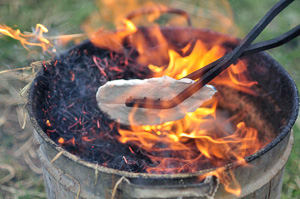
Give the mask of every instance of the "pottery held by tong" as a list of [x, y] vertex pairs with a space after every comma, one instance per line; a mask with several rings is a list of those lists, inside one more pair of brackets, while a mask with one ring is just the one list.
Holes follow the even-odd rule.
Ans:
[[157, 100], [170, 100], [196, 81], [186, 78], [177, 80], [167, 76], [166, 76], [141, 80], [140, 79], [122, 80], [124, 79], [110, 81], [99, 88], [96, 97], [98, 103], [98, 107], [104, 112], [108, 114], [110, 118], [124, 125], [156, 125], [171, 121], [182, 119], [188, 112], [193, 112], [198, 108], [206, 101], [210, 99], [217, 91], [213, 86], [207, 85], [205, 86], [183, 102], [173, 108], [167, 109], [157, 109], [133, 107], [126, 106], [124, 102], [129, 98], [137, 98], [141, 99], [146, 98]]

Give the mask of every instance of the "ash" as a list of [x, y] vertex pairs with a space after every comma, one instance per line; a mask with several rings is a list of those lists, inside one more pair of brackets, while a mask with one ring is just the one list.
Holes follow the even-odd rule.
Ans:
[[97, 89], [108, 81], [116, 79], [142, 79], [151, 77], [151, 72], [148, 67], [137, 64], [134, 60], [137, 56], [137, 52], [129, 47], [125, 47], [122, 53], [116, 53], [104, 49], [100, 49], [94, 46], [90, 42], [86, 42], [60, 55], [48, 65], [44, 64], [37, 83], [43, 93], [42, 116], [38, 122], [51, 139], [68, 151], [78, 156], [84, 160], [111, 168], [121, 170], [133, 172], [145, 172], [145, 165], [152, 166], [151, 161], [144, 152], [135, 146], [120, 143], [115, 137], [119, 135], [117, 130], [118, 124], [107, 117], [97, 106], [96, 95]]

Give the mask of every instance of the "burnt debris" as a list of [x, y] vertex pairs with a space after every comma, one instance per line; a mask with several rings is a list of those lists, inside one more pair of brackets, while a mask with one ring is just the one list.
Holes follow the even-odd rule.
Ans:
[[120, 79], [129, 79], [136, 78], [141, 79], [149, 77], [151, 73], [147, 67], [138, 64], [134, 61], [137, 54], [132, 48], [125, 48], [122, 54], [97, 48], [89, 42], [85, 42], [54, 59], [50, 65], [43, 63], [43, 71], [41, 72], [36, 85], [39, 91], [43, 93], [44, 100], [41, 109], [43, 114], [39, 121], [40, 124], [49, 137], [68, 151], [80, 157], [85, 160], [112, 168], [122, 170], [140, 172], [144, 171], [144, 165], [151, 165], [150, 159], [134, 146], [119, 143], [115, 137], [118, 133], [117, 128], [118, 124], [110, 119], [98, 108], [95, 96], [98, 88], [109, 80]]
[[[215, 156], [210, 159], [201, 153], [197, 147], [200, 141], [196, 143], [195, 139], [183, 139], [179, 144], [185, 145], [184, 150], [172, 150], [160, 140], [149, 150], [143, 148], [133, 141], [122, 143], [119, 138], [121, 129], [130, 130], [130, 126], [122, 126], [111, 119], [97, 107], [96, 94], [99, 87], [108, 81], [116, 79], [143, 79], [153, 77], [153, 73], [147, 66], [137, 63], [138, 52], [132, 47], [125, 45], [121, 53], [95, 47], [91, 42], [87, 41], [60, 55], [49, 64], [44, 63], [42, 69], [35, 80], [35, 94], [34, 101], [37, 119], [39, 124], [49, 137], [62, 147], [68, 151], [84, 160], [111, 168], [130, 172], [167, 173], [182, 173], [193, 172], [203, 169], [218, 167], [236, 161], [236, 157], [228, 154], [222, 158]], [[236, 149], [236, 145], [241, 145], [247, 141], [242, 141], [244, 130], [239, 130], [233, 127], [240, 123], [243, 128], [251, 129], [259, 127], [255, 117], [260, 111], [253, 109], [256, 105], [251, 103], [247, 106], [242, 106], [243, 102], [249, 102], [248, 98], [261, 98], [260, 94], [253, 96], [235, 89], [216, 84], [218, 92], [216, 96], [218, 100], [215, 119], [211, 116], [207, 116], [211, 123], [207, 133], [216, 139], [220, 138], [229, 139], [234, 135], [239, 141], [231, 146], [231, 150], [236, 150], [245, 156], [252, 154], [256, 149], [251, 146], [241, 151]], [[258, 129], [260, 140], [262, 141], [261, 146], [265, 146], [273, 137], [266, 133], [262, 134], [268, 122], [262, 121], [263, 127]], [[254, 110], [253, 118], [247, 118], [248, 107]], [[226, 101], [228, 97], [227, 91], [234, 100]], [[187, 147], [190, 153], [188, 157], [184, 154]], [[237, 98], [241, 102], [232, 104]], [[178, 49], [173, 48], [177, 51], [181, 49], [178, 45]], [[208, 107], [214, 104], [209, 102]], [[244, 121], [249, 126], [244, 125]], [[223, 99], [222, 95], [227, 96]]]

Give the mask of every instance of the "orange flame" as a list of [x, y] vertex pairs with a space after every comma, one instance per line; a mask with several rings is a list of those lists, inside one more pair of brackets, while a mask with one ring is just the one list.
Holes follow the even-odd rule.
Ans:
[[[259, 141], [257, 130], [246, 125], [240, 112], [228, 118], [217, 113], [218, 99], [214, 97], [193, 113], [189, 113], [182, 119], [177, 121], [167, 122], [160, 125], [153, 125], [135, 126], [134, 115], [136, 108], [133, 108], [130, 117], [131, 124], [130, 129], [125, 129], [119, 128], [120, 135], [118, 138], [120, 142], [133, 144], [148, 152], [148, 156], [156, 167], [146, 167], [147, 173], [167, 173], [196, 172], [209, 165], [218, 169], [200, 177], [202, 178], [208, 175], [212, 175], [217, 176], [228, 192], [236, 195], [240, 195], [241, 189], [232, 172], [228, 174], [221, 168], [226, 164], [235, 161], [246, 164], [244, 158], [249, 155], [254, 153], [267, 143]], [[139, 54], [137, 61], [141, 64], [146, 64], [153, 72], [155, 77], [159, 77], [165, 75], [178, 79], [182, 78], [194, 71], [199, 69], [225, 55], [226, 51], [225, 47], [218, 44], [209, 48], [204, 41], [196, 40], [194, 44], [192, 42], [188, 44], [179, 51], [171, 48], [168, 44], [167, 40], [160, 30], [160, 26], [153, 26], [147, 32], [149, 37], [155, 39], [159, 45], [155, 48], [150, 48], [148, 38], [145, 38], [132, 23], [127, 22], [125, 30], [115, 32], [113, 35], [114, 41], [118, 41], [118, 49], [125, 37], [130, 37], [131, 44], [135, 47]], [[247, 62], [243, 60], [239, 60], [236, 64], [231, 66], [210, 83], [217, 87], [223, 85], [251, 95], [257, 95], [251, 87], [258, 83], [248, 79]], [[164, 157], [163, 153], [168, 153], [173, 154], [169, 157]]]
[[[119, 128], [119, 134], [118, 141], [133, 144], [148, 152], [148, 156], [155, 166], [146, 168], [148, 173], [167, 173], [196, 172], [208, 165], [217, 169], [202, 176], [200, 180], [209, 175], [213, 175], [219, 178], [227, 191], [236, 195], [240, 195], [241, 189], [232, 172], [226, 173], [222, 166], [233, 161], [237, 161], [246, 164], [244, 157], [254, 153], [262, 147], [268, 141], [260, 142], [257, 130], [249, 126], [239, 116], [240, 112], [228, 118], [217, 113], [218, 101], [217, 96], [205, 103], [194, 112], [188, 114], [181, 120], [169, 122], [158, 125], [132, 126], [128, 129]], [[153, 71], [155, 78], [165, 75], [179, 79], [225, 55], [227, 49], [217, 44], [209, 49], [203, 41], [197, 40], [194, 45], [190, 43], [178, 51], [171, 48], [168, 44], [167, 40], [160, 30], [160, 26], [153, 26], [148, 33], [149, 36], [155, 38], [159, 46], [150, 49], [148, 38], [145, 38], [132, 21], [125, 19], [123, 21], [124, 28], [113, 32], [108, 32], [101, 29], [94, 34], [90, 34], [90, 38], [94, 45], [121, 53], [124, 40], [129, 38], [133, 46], [139, 53], [137, 60], [140, 64], [145, 64]], [[258, 83], [249, 80], [247, 72], [247, 62], [239, 60], [237, 64], [230, 67], [210, 83], [216, 86], [223, 85], [248, 94], [258, 95], [250, 88]], [[0, 33], [20, 41], [23, 46], [28, 50], [27, 46], [37, 46], [48, 52], [53, 45], [42, 35], [49, 30], [44, 26], [37, 23], [35, 33], [23, 34], [19, 29], [15, 30], [5, 25], [0, 25]], [[107, 7], [113, 7], [114, 13], [119, 20], [121, 13], [126, 13], [121, 3], [114, 3], [116, 0], [103, 0], [102, 3]], [[221, 30], [225, 32], [232, 24], [231, 18], [225, 18], [222, 14], [214, 12], [216, 19], [225, 21]], [[158, 7], [158, 10], [148, 17], [148, 21], [153, 21], [160, 16], [162, 7]], [[61, 146], [65, 143], [76, 144], [74, 138], [67, 140], [59, 137], [58, 142]], [[85, 136], [81, 139], [86, 142], [91, 142], [92, 138]], [[138, 7], [137, 1], [129, 0], [133, 6]], [[133, 124], [135, 123], [133, 119], [135, 108], [130, 115]], [[176, 1], [181, 6], [189, 6], [181, 1]], [[169, 157], [164, 157], [165, 152], [173, 155]], [[135, 154], [131, 147], [129, 147], [130, 153]], [[127, 163], [129, 162], [124, 155], [123, 160]], [[76, 77], [71, 73], [71, 81]], [[51, 122], [47, 121], [46, 125], [51, 126]], [[104, 11], [104, 15], [109, 15]], [[119, 5], [116, 9], [115, 5]]]
[[64, 46], [71, 41], [75, 41], [73, 42], [78, 43], [85, 37], [86, 37], [86, 34], [72, 34], [68, 35], [48, 36], [44, 36], [45, 33], [48, 33], [48, 30], [44, 25], [40, 24], [36, 24], [36, 27], [34, 32], [30, 33], [23, 33], [18, 29], [14, 29], [5, 25], [0, 25], [0, 33], [7, 36], [19, 41], [26, 50], [30, 51], [28, 47], [29, 46], [39, 47], [42, 48], [43, 53], [46, 52], [52, 55], [52, 54], [57, 52], [57, 51], [54, 46], [53, 42], [55, 41], [55, 45], [58, 46]]
[[[43, 36], [43, 34], [48, 32], [48, 30], [44, 25], [40, 24], [36, 24], [35, 32], [26, 34], [23, 33], [18, 29], [15, 30], [5, 25], [0, 25], [0, 33], [10, 37], [19, 41], [25, 49], [29, 50], [27, 46], [34, 46], [41, 47], [44, 52], [46, 51], [50, 53], [49, 48], [53, 47], [52, 43], [47, 39]], [[55, 52], [55, 49], [52, 50]]]
[[134, 33], [137, 29], [133, 23], [129, 20], [125, 19], [123, 20], [124, 28], [124, 29], [113, 32], [104, 31], [101, 29], [95, 33], [90, 36], [91, 42], [98, 47], [102, 48], [106, 48], [115, 51], [122, 51], [122, 44], [125, 37]]

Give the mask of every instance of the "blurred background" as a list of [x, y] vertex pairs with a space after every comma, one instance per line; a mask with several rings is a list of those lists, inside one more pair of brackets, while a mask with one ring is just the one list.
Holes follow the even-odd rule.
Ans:
[[[87, 38], [82, 34], [95, 31], [100, 28], [114, 29], [119, 26], [122, 18], [132, 10], [142, 6], [160, 3], [168, 6], [185, 10], [191, 15], [194, 26], [198, 28], [206, 28], [241, 38], [245, 36], [255, 24], [278, 0], [263, 1], [259, 0], [227, 0], [216, 0], [212, 1], [202, 0], [176, 0], [154, 1], [150, 2], [141, 0], [100, 0], [96, 1], [88, 0], [84, 1], [80, 0], [45, 1], [35, 0], [0, 0], [0, 25], [6, 25], [15, 29], [19, 29], [25, 33], [34, 32], [36, 24], [43, 24], [50, 31], [44, 36], [51, 41], [58, 53]], [[51, 59], [51, 54], [44, 52], [38, 47], [31, 47], [27, 50], [17, 41], [0, 33], [0, 168], [0, 199], [11, 198], [29, 199], [34, 198], [46, 198], [41, 169], [32, 142], [33, 129], [27, 117], [23, 107], [26, 102], [26, 95], [21, 95], [21, 90], [29, 84], [34, 76], [34, 71], [25, 67], [36, 61]], [[294, 143], [293, 151], [286, 167], [282, 195], [282, 199], [300, 198], [300, 123], [299, 118], [294, 127]], [[292, 76], [299, 88], [300, 84], [300, 37], [284, 46], [268, 51]], [[300, 20], [300, 1], [296, 0], [293, 4], [280, 14], [264, 31], [257, 41], [267, 40], [275, 37], [299, 24]], [[66, 37], [61, 37], [61, 35], [73, 35]]]

